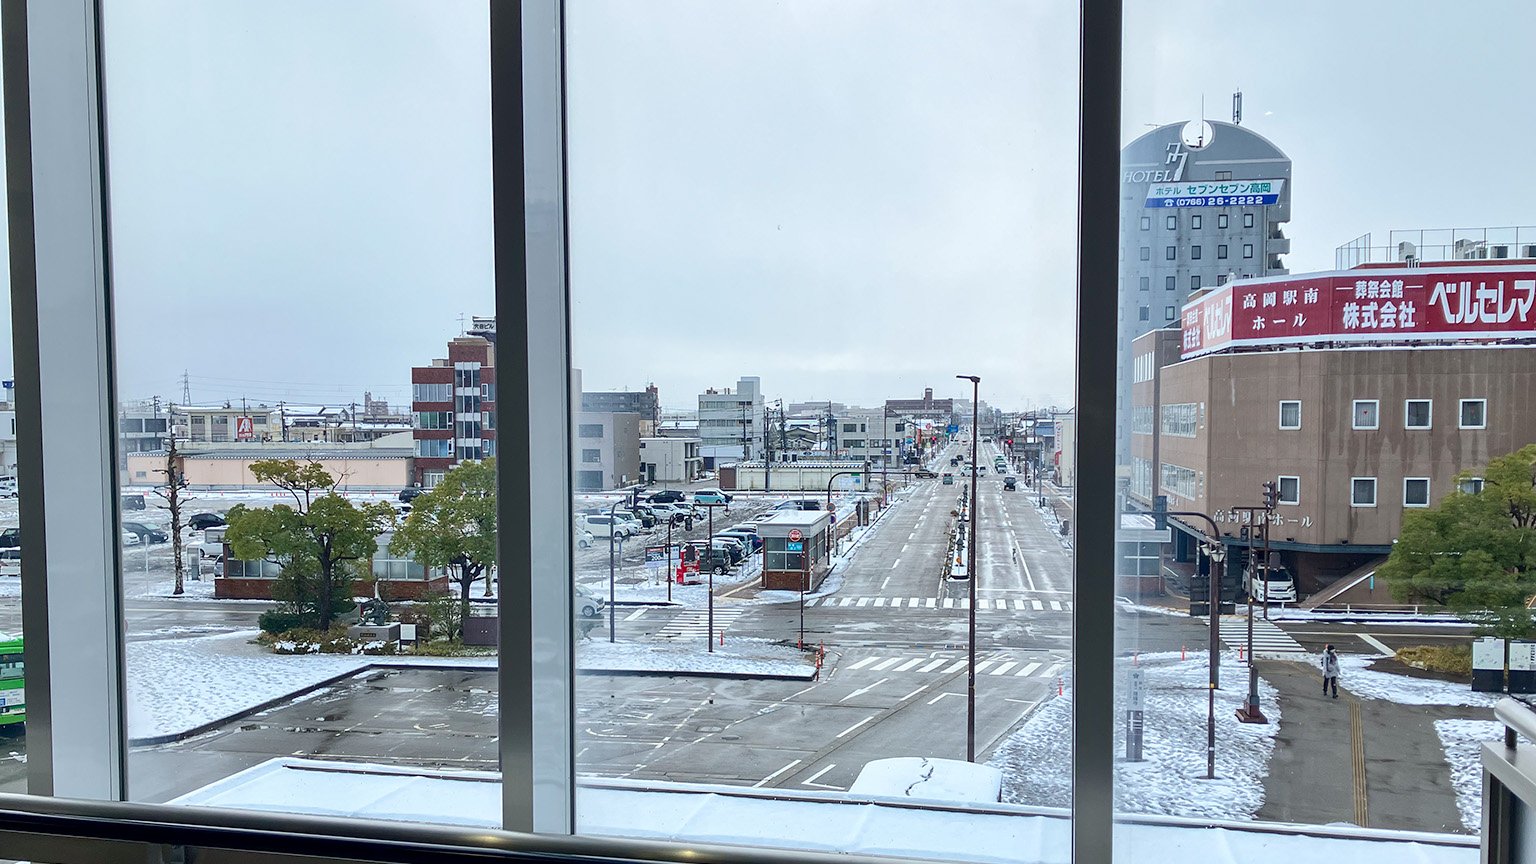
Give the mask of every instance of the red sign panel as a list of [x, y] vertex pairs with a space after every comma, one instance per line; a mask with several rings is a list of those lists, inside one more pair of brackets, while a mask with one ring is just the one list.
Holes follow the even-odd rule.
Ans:
[[1417, 268], [1341, 271], [1305, 276], [1234, 282], [1185, 306], [1181, 320], [1183, 358], [1190, 358], [1226, 348], [1323, 342], [1407, 342], [1536, 338], [1536, 269], [1507, 267], [1499, 268]]
[[240, 416], [236, 418], [236, 440], [250, 440], [254, 438], [253, 418], [247, 416]]
[[800, 529], [795, 528], [790, 530], [788, 533], [788, 539], [791, 541], [802, 541], [803, 535]]

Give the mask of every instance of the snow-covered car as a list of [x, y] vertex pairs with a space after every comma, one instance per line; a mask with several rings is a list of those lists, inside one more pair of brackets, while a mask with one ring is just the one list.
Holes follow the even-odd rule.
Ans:
[[20, 547], [13, 547], [0, 550], [0, 576], [21, 576], [21, 562], [22, 556]]
[[574, 588], [573, 608], [577, 616], [583, 618], [595, 618], [599, 616], [606, 605], [604, 600], [589, 593], [580, 588]]
[[141, 543], [139, 534], [128, 530], [122, 530], [120, 533], [120, 539], [123, 546], [135, 546]]

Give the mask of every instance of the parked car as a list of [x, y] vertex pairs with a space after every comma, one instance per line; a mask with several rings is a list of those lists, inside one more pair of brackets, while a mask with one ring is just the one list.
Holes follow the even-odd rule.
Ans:
[[930, 479], [937, 478], [938, 476], [937, 472], [924, 468], [919, 468], [914, 472], [915, 476], [921, 479]]
[[657, 524], [657, 519], [656, 515], [643, 505], [638, 505], [633, 509], [624, 509], [615, 512], [628, 516], [639, 522], [642, 528], [648, 529]]
[[663, 502], [650, 502], [645, 505], [657, 518], [659, 522], [672, 519], [679, 516], [681, 512], [680, 508], [671, 503]]
[[169, 540], [168, 532], [148, 526], [138, 522], [124, 522], [122, 526], [124, 530], [132, 532], [138, 536], [141, 542], [148, 543], [163, 543]]
[[589, 514], [581, 517], [578, 523], [578, 527], [590, 533], [595, 537], [606, 537], [614, 536], [625, 538], [633, 535], [636, 530], [637, 523], [628, 522], [618, 517], [611, 517], [607, 514]]
[[146, 505], [143, 493], [127, 493], [120, 495], [120, 507], [124, 510], [142, 510], [146, 509]]
[[402, 503], [409, 503], [426, 491], [419, 487], [413, 486], [402, 489], [399, 493], [397, 499]]
[[0, 531], [0, 548], [20, 547], [20, 539], [19, 528], [12, 527]]
[[11, 498], [18, 496], [18, 489], [16, 477], [0, 477], [0, 497]]
[[739, 562], [745, 558], [750, 549], [750, 542], [735, 536], [723, 534], [715, 534], [712, 539], [716, 545], [723, 544], [732, 551], [734, 560]]
[[584, 529], [578, 528], [576, 535], [576, 544], [578, 549], [586, 549], [591, 547], [594, 542], [594, 536], [592, 532]]
[[756, 533], [738, 529], [728, 529], [714, 535], [717, 537], [730, 539], [734, 538], [742, 541], [746, 544], [748, 553], [755, 553], [762, 547], [763, 541]]
[[217, 514], [209, 513], [198, 513], [190, 517], [187, 522], [187, 525], [194, 530], [205, 530], [211, 527], [221, 527], [227, 524], [225, 519]]
[[578, 618], [595, 618], [600, 616], [605, 606], [605, 601], [579, 588], [575, 588], [573, 596], [573, 609]]
[[1004, 477], [1004, 491], [1016, 491], [1017, 485], [1017, 477], [1012, 475]]
[[682, 491], [676, 490], [662, 490], [649, 496], [647, 500], [653, 503], [675, 503], [684, 501], [686, 497]]
[[724, 506], [728, 507], [731, 497], [718, 490], [697, 490], [692, 497], [695, 504], [713, 505]]
[[704, 547], [699, 541], [688, 544], [699, 556], [700, 571], [710, 571], [718, 575], [724, 575], [735, 564], [729, 551], [722, 546], [716, 546]]
[[140, 536], [136, 533], [125, 529], [120, 532], [120, 541], [123, 546], [133, 546], [141, 544]]
[[817, 499], [796, 499], [782, 502], [773, 508], [775, 510], [790, 510], [817, 511], [823, 509], [823, 502]]
[[21, 576], [21, 550], [19, 546], [0, 550], [0, 576]]

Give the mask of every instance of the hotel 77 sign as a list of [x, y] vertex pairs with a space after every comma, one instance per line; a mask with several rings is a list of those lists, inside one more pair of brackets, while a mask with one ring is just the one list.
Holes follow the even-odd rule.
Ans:
[[1411, 342], [1536, 338], [1536, 269], [1517, 267], [1441, 267], [1423, 268], [1365, 269], [1233, 282], [1184, 306], [1182, 318], [1182, 356], [1187, 359], [1227, 348], [1333, 342]]

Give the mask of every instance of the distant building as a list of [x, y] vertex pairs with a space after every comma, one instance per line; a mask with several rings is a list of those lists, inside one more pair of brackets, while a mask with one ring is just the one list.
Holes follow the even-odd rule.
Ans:
[[580, 392], [580, 410], [587, 412], [610, 413], [633, 413], [640, 416], [641, 436], [655, 436], [662, 418], [659, 403], [659, 389], [653, 384], [649, 384], [643, 391]]
[[[928, 420], [944, 426], [961, 421], [956, 410], [956, 399], [934, 399], [932, 388], [925, 388], [923, 399], [887, 399], [884, 406], [890, 411], [910, 417], [917, 420]], [[966, 422], [969, 423], [969, 414], [967, 410]], [[969, 408], [968, 401], [965, 407]]]
[[698, 435], [706, 468], [713, 468], [731, 461], [759, 458], [763, 455], [763, 414], [764, 400], [759, 376], [743, 376], [734, 392], [729, 388], [718, 390], [711, 388], [698, 396]]
[[[833, 424], [835, 435], [834, 458], [864, 460], [879, 464], [885, 459], [892, 465], [900, 464], [909, 447], [906, 441], [915, 435], [915, 420], [893, 411], [880, 408], [872, 409], [853, 408], [833, 412]], [[917, 447], [914, 439], [912, 448]]]
[[695, 437], [641, 437], [639, 443], [641, 475], [643, 482], [685, 482], [697, 479], [703, 471], [703, 461], [700, 451], [700, 440]]
[[[447, 344], [447, 357], [435, 360], [428, 366], [411, 368], [414, 455], [414, 482], [426, 489], [435, 486], [452, 466], [463, 460], [477, 460], [496, 456], [495, 403], [496, 391], [494, 329], [489, 335], [466, 335], [454, 339]], [[484, 325], [493, 328], [493, 321]]]
[[575, 438], [573, 443], [574, 485], [576, 490], [586, 492], [609, 490], [641, 482], [640, 415], [631, 413], [580, 412], [575, 415]]
[[[253, 462], [272, 459], [290, 459], [302, 462], [315, 462], [340, 481], [340, 489], [381, 490], [397, 489], [410, 484], [412, 477], [411, 432], [407, 430], [372, 442], [353, 444], [326, 442], [253, 442], [185, 443], [178, 446], [182, 474], [190, 487], [201, 489], [252, 489], [267, 488], [251, 474], [250, 467]], [[163, 450], [147, 450], [126, 455], [128, 482], [133, 485], [160, 485], [164, 483], [167, 453]]]

